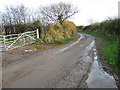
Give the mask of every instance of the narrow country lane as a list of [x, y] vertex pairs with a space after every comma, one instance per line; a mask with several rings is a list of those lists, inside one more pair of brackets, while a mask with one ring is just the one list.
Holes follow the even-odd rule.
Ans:
[[[88, 88], [109, 88], [114, 87], [112, 88], [117, 88], [114, 78], [111, 76], [110, 76], [100, 68], [99, 63], [97, 60], [97, 52], [95, 44], [94, 37], [90, 35], [78, 33], [80, 34], [80, 38], [76, 41], [72, 43], [65, 44], [43, 52], [39, 55], [34, 57], [28, 57], [24, 59], [28, 59], [27, 60], [17, 63], [13, 65], [8, 65], [10, 66], [3, 67], [3, 88]], [[104, 79], [107, 82], [103, 82]], [[106, 83], [105, 85], [103, 84]]]

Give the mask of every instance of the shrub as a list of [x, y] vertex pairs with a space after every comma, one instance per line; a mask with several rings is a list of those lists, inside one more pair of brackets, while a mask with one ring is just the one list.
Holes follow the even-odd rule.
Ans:
[[37, 21], [36, 21], [33, 23], [17, 24], [13, 25], [12, 24], [10, 25], [6, 25], [4, 26], [5, 30], [5, 34], [7, 35], [12, 34], [17, 34], [29, 31], [33, 31], [37, 29], [37, 27], [40, 31], [40, 35], [41, 37], [42, 25], [38, 19]]
[[[45, 26], [49, 29], [47, 30], [42, 30], [41, 35], [41, 39], [46, 43], [58, 42], [61, 41], [66, 38], [70, 38], [71, 36], [75, 35], [77, 31], [76, 32], [76, 27], [74, 23], [69, 21], [65, 21], [63, 26], [58, 22], [54, 25], [50, 24], [47, 26]], [[63, 28], [64, 26], [64, 30]]]
[[108, 36], [117, 37], [118, 35], [119, 26], [120, 22], [120, 19], [109, 19], [111, 20], [107, 20], [103, 22], [99, 23], [97, 23], [87, 26], [82, 30], [84, 30], [97, 33], [103, 34]]
[[41, 20], [38, 20], [33, 23], [34, 27], [34, 29], [38, 29], [39, 31], [39, 38], [41, 38], [42, 26], [41, 22], [39, 21]]
[[64, 32], [63, 28], [59, 22], [58, 21], [55, 25], [56, 37], [58, 41], [62, 39], [64, 39]]
[[68, 38], [74, 35], [75, 33], [76, 35], [77, 29], [76, 31], [76, 27], [74, 23], [70, 21], [66, 21], [64, 22], [65, 32], [65, 37], [69, 37]]

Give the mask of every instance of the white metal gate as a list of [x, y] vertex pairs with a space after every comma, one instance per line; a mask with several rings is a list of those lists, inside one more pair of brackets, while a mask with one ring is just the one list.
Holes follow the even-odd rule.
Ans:
[[27, 32], [19, 34], [4, 35], [0, 35], [0, 51], [7, 51], [7, 50], [16, 48], [29, 44], [33, 43], [36, 39], [38, 35], [37, 36], [38, 32], [38, 28], [36, 32], [36, 30], [34, 31]]
[[4, 47], [4, 46], [3, 43], [4, 45], [3, 40], [3, 35], [0, 35], [0, 51], [3, 51]]

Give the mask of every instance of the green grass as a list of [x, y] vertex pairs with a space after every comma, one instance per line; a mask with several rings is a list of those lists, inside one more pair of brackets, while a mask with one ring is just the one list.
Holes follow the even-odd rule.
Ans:
[[37, 39], [35, 43], [29, 45], [45, 45], [56, 44], [60, 45], [58, 44], [64, 44], [68, 42], [69, 41], [75, 40], [75, 39], [79, 37], [78, 33], [77, 35], [76, 33], [75, 35], [69, 38], [61, 39], [60, 41], [56, 41], [47, 43], [42, 42], [41, 39]]
[[74, 40], [80, 36], [77, 34], [75, 34], [75, 35], [69, 38], [65, 38], [64, 42], [65, 41], [66, 42]]
[[[112, 37], [108, 37], [108, 36], [102, 34], [89, 32], [85, 31], [77, 31], [80, 32], [93, 35], [100, 37], [104, 39], [105, 43], [103, 50], [103, 55], [104, 57], [112, 67], [117, 68], [118, 68], [118, 42], [117, 38]], [[120, 71], [120, 68], [119, 69]]]

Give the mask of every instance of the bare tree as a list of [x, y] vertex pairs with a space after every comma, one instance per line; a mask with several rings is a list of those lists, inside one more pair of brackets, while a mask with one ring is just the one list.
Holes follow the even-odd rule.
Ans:
[[[2, 26], [4, 26], [5, 32], [7, 34], [11, 33], [15, 33], [19, 31], [16, 30], [17, 26], [18, 25], [22, 27], [23, 24], [28, 23], [26, 22], [28, 18], [27, 19], [28, 15], [28, 11], [27, 13], [28, 10], [29, 9], [22, 4], [20, 4], [18, 5], [14, 6], [16, 5], [12, 6], [14, 5], [8, 6], [7, 5], [5, 12], [3, 13], [2, 20]], [[20, 32], [20, 29], [19, 30]]]
[[6, 25], [11, 24], [9, 25], [13, 24], [14, 25], [22, 23], [26, 23], [27, 12], [27, 8], [22, 4], [15, 6], [10, 5], [12, 6], [6, 7], [6, 11], [3, 16], [2, 19], [3, 17], [3, 23]]
[[74, 6], [68, 3], [67, 3], [59, 2], [61, 3], [50, 5], [52, 6], [44, 7], [39, 8], [39, 9], [41, 13], [43, 18], [46, 18], [48, 23], [51, 22], [49, 23], [59, 21], [62, 25], [64, 21], [65, 20], [69, 18], [74, 15], [74, 14], [78, 12], [77, 8], [76, 7], [72, 7]]

